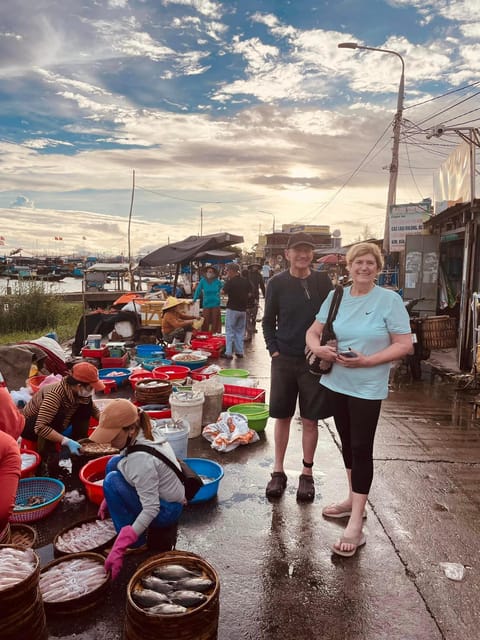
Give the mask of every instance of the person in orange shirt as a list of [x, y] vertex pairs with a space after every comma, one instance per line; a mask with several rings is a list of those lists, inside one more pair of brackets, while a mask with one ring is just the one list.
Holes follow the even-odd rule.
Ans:
[[7, 433], [0, 431], [0, 484], [1, 488], [0, 495], [0, 538], [1, 540], [8, 525], [9, 519], [14, 507], [16, 494], [21, 473], [21, 459], [19, 447], [15, 439]]
[[200, 316], [195, 316], [187, 315], [185, 305], [188, 303], [184, 300], [172, 297], [168, 297], [162, 310], [162, 334], [164, 342], [171, 343], [176, 338], [181, 341], [185, 341], [188, 331], [193, 330], [193, 320], [200, 320]]

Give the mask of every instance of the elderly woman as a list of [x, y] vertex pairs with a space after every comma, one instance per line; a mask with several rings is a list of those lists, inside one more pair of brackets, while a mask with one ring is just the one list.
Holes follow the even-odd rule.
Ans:
[[193, 329], [195, 320], [200, 320], [200, 316], [193, 316], [185, 314], [187, 301], [172, 297], [168, 297], [162, 310], [162, 337], [165, 342], [170, 343], [175, 339], [185, 341], [188, 332]]
[[[101, 415], [99, 424], [89, 439], [97, 443], [108, 443], [122, 451], [122, 455], [112, 457], [108, 462], [103, 487], [105, 498], [99, 509], [99, 516], [104, 519], [107, 509], [111, 516], [118, 534], [113, 547], [105, 562], [106, 571], [111, 571], [113, 580], [117, 577], [121, 569], [125, 552], [130, 547], [139, 547], [147, 541], [149, 547], [158, 547], [163, 531], [177, 523], [185, 503], [185, 487], [173, 470], [155, 452], [162, 454], [181, 469], [171, 446], [152, 426], [149, 416], [126, 399], [115, 399], [107, 405]], [[141, 445], [144, 450], [129, 452], [128, 446]]]
[[374, 283], [383, 266], [383, 259], [379, 249], [374, 243], [361, 243], [351, 247], [346, 256], [347, 267], [352, 280], [351, 286], [345, 287], [341, 303], [333, 325], [337, 340], [337, 346], [320, 345], [322, 330], [326, 321], [333, 294], [329, 294], [306, 335], [307, 346], [319, 357], [334, 363], [330, 373], [321, 377], [320, 382], [328, 391], [336, 427], [340, 436], [349, 489], [346, 499], [323, 508], [323, 517], [340, 518], [349, 518], [344, 534], [331, 548], [334, 553], [343, 556], [353, 556], [359, 546], [364, 545], [366, 540], [362, 530], [366, 504], [373, 477], [373, 444], [382, 401], [388, 394], [388, 380], [392, 361], [399, 360], [412, 351], [412, 339], [408, 314], [401, 298], [396, 292], [379, 287]]

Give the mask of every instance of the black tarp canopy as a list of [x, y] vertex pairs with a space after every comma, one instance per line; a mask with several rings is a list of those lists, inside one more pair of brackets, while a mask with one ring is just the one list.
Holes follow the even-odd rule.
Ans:
[[153, 267], [171, 264], [187, 263], [210, 251], [222, 249], [231, 245], [244, 242], [243, 236], [226, 233], [217, 233], [199, 237], [197, 236], [189, 236], [184, 240], [161, 247], [147, 255], [139, 261], [139, 267]]

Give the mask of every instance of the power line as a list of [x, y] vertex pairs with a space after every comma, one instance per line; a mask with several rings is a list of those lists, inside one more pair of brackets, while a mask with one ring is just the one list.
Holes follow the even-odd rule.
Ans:
[[404, 111], [405, 110], [417, 107], [447, 96], [452, 94], [477, 85], [480, 84], [480, 80], [475, 82], [458, 88], [439, 95], [434, 97], [415, 104], [404, 107]]
[[137, 184], [137, 188], [142, 190], [146, 192], [152, 193], [159, 196], [177, 200], [199, 204], [231, 204], [247, 202], [264, 199], [266, 196], [261, 196], [253, 198], [238, 200], [225, 201], [219, 200], [212, 201], [191, 199], [183, 198], [179, 196], [175, 196], [162, 191], [154, 190], [145, 188]]

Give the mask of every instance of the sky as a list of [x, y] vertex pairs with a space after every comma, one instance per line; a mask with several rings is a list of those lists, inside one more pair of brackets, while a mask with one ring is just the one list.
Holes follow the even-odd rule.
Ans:
[[[193, 235], [224, 231], [244, 236], [247, 251], [257, 242], [258, 235], [287, 224], [321, 224], [340, 231], [344, 245], [365, 236], [383, 237], [392, 145], [392, 124], [398, 105], [401, 59], [392, 53], [337, 48], [346, 41], [397, 52], [405, 62], [405, 82], [396, 203], [412, 203], [432, 196], [433, 176], [462, 139], [454, 129], [480, 126], [480, 0], [35, 0], [17, 0], [0, 3], [0, 237], [5, 238], [4, 252], [19, 248], [33, 253], [127, 255], [129, 218], [132, 256], [143, 255], [162, 245]], [[446, 128], [443, 136], [426, 138], [439, 124]]]

